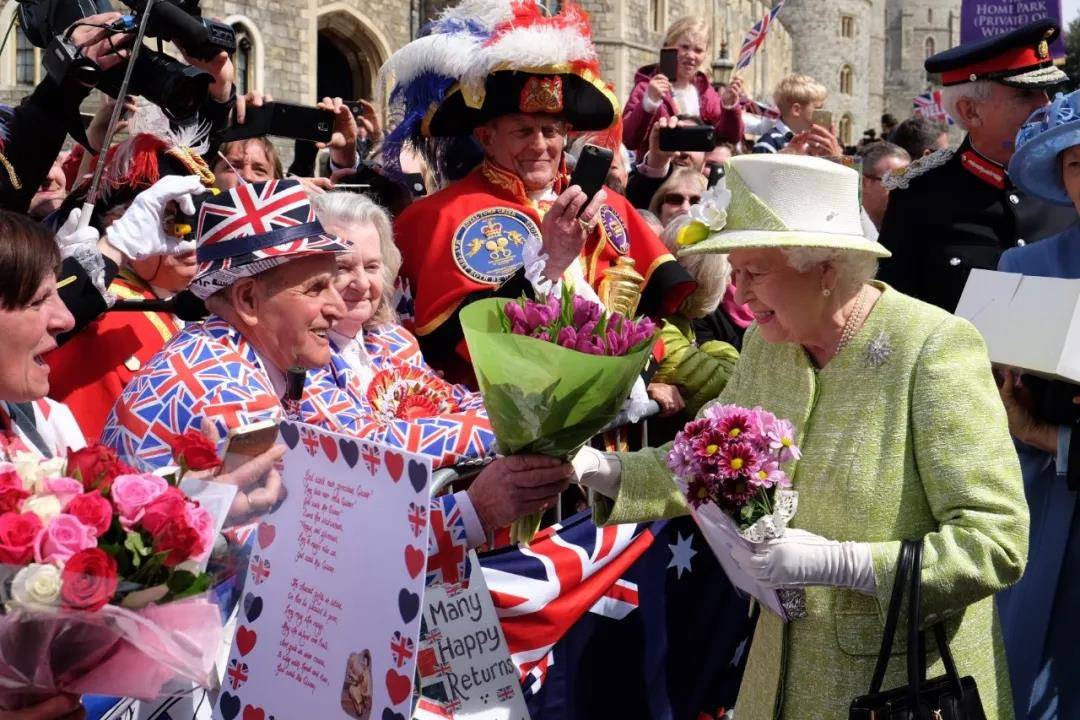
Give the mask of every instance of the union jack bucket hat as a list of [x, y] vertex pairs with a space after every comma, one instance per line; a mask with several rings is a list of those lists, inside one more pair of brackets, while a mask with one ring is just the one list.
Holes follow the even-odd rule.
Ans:
[[274, 180], [265, 182], [241, 184], [234, 189], [206, 199], [198, 209], [196, 233], [196, 257], [198, 266], [189, 290], [203, 300], [242, 278], [259, 274], [291, 260], [315, 254], [344, 252], [350, 249], [348, 243], [327, 233], [316, 217], [306, 191], [301, 183], [295, 180]]

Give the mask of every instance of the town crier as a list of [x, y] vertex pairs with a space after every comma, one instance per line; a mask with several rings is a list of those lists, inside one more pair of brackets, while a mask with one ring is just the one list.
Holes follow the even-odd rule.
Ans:
[[[640, 311], [659, 317], [674, 311], [695, 285], [623, 196], [606, 188], [589, 200], [580, 187], [570, 184], [563, 153], [569, 131], [617, 131], [618, 101], [601, 78], [586, 14], [570, 3], [555, 17], [546, 17], [537, 2], [512, 3], [492, 3], [491, 12], [464, 19], [454, 7], [435, 23], [430, 34], [401, 49], [387, 64], [397, 83], [390, 100], [403, 108], [402, 119], [383, 151], [399, 154], [402, 143], [431, 148], [471, 133], [485, 157], [468, 175], [433, 195], [411, 205], [396, 221], [395, 234], [403, 256], [402, 274], [413, 296], [416, 335], [428, 360], [455, 381], [474, 383], [457, 314], [469, 302], [489, 296], [519, 297], [566, 277], [573, 285], [598, 287], [604, 270], [626, 255], [645, 279]], [[436, 48], [448, 53], [445, 62], [432, 62]]]

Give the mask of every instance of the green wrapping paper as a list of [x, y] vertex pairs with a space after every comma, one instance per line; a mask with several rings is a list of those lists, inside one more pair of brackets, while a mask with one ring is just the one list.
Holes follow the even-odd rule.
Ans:
[[[505, 332], [501, 325], [502, 308], [510, 299], [492, 298], [471, 303], [460, 312], [460, 319], [481, 393], [502, 454], [532, 453], [567, 459], [594, 435], [616, 418], [647, 361], [655, 336], [622, 357], [599, 356], [568, 349], [551, 342]], [[513, 540], [527, 543], [539, 527], [539, 515], [517, 521], [511, 533]]]

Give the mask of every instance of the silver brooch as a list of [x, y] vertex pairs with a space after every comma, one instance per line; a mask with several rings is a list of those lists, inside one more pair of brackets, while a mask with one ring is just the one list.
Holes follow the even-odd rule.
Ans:
[[886, 362], [892, 351], [891, 342], [885, 331], [880, 331], [876, 337], [871, 341], [866, 350], [865, 362], [868, 367], [878, 368]]

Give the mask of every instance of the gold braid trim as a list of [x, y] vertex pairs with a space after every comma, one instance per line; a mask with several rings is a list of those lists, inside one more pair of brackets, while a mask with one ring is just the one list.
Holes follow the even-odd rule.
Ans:
[[199, 155], [186, 146], [175, 146], [165, 151], [165, 154], [175, 159], [185, 166], [193, 175], [197, 175], [206, 187], [212, 187], [215, 182], [215, 177], [204, 158]]
[[6, 156], [0, 153], [0, 162], [6, 171], [12, 186], [16, 190], [22, 190], [22, 184], [17, 175], [14, 168], [6, 157]]

